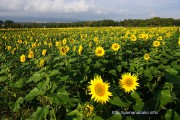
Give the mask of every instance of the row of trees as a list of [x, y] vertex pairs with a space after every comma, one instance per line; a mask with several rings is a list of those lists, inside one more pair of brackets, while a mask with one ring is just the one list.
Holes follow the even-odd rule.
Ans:
[[167, 18], [153, 17], [155, 18], [145, 19], [146, 20], [140, 19], [127, 19], [120, 21], [108, 20], [90, 21], [86, 21], [66, 23], [38, 23], [34, 22], [30, 23], [15, 23], [15, 22], [11, 20], [7, 20], [3, 22], [3, 21], [0, 20], [0, 27], [3, 28], [41, 28], [45, 27], [50, 28], [54, 28], [71, 27], [95, 27], [112, 26], [116, 26], [133, 27], [143, 27], [160, 26], [180, 26], [180, 19]]

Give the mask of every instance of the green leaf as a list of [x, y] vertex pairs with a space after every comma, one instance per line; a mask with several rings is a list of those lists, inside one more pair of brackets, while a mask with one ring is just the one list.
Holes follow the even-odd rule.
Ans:
[[43, 72], [35, 72], [33, 75], [33, 77], [32, 75], [26, 83], [32, 82], [32, 81], [36, 83], [46, 76], [47, 75]]
[[115, 96], [117, 97], [113, 97], [113, 99], [110, 99], [109, 102], [114, 105], [117, 105], [119, 107], [128, 107], [129, 105], [129, 103], [122, 102], [122, 101], [119, 97]]
[[134, 106], [133, 104], [133, 109], [136, 111], [142, 111], [143, 107], [144, 107], [144, 103], [140, 97], [138, 93], [134, 92], [132, 92], [131, 95], [131, 97], [135, 99], [136, 100], [136, 104]]
[[122, 118], [121, 114], [114, 114], [113, 116], [107, 119], [108, 120], [121, 120]]
[[126, 65], [127, 67], [128, 63], [123, 61], [122, 63], [121, 61], [121, 65], [125, 67]]
[[180, 117], [175, 110], [171, 109], [170, 108], [167, 112], [166, 110], [165, 119], [166, 120], [179, 120], [180, 118]]
[[7, 77], [5, 76], [1, 76], [0, 78], [0, 82], [2, 82], [6, 81]]
[[180, 52], [177, 52], [173, 55], [179, 57], [180, 56]]
[[95, 120], [105, 120], [99, 116], [96, 116], [92, 119]]
[[29, 101], [33, 99], [34, 97], [45, 94], [45, 91], [41, 91], [37, 88], [36, 87], [28, 93], [25, 98], [26, 101]]
[[23, 85], [23, 79], [21, 77], [19, 80], [14, 83], [14, 87], [21, 88]]
[[169, 73], [171, 75], [172, 75], [176, 76], [178, 73], [178, 71], [172, 68], [167, 68], [165, 71]]
[[172, 102], [172, 99], [171, 94], [169, 89], [167, 90], [162, 90], [159, 95], [160, 97], [160, 105], [163, 106], [170, 102]]
[[125, 51], [127, 54], [131, 54], [133, 52], [131, 50], [127, 50]]
[[120, 73], [122, 68], [122, 67], [123, 66], [119, 65], [118, 64], [117, 69]]
[[166, 75], [167, 82], [174, 84], [180, 84], [180, 76], [178, 76]]
[[116, 71], [114, 70], [109, 70], [108, 73], [112, 75], [117, 76], [116, 73]]
[[68, 100], [69, 96], [66, 90], [65, 91], [65, 87], [61, 88], [57, 90], [57, 95], [60, 99], [60, 103], [62, 104], [66, 104]]
[[131, 94], [132, 95], [130, 96], [136, 100], [141, 100], [139, 94], [136, 92], [132, 92]]
[[20, 108], [20, 104], [23, 104], [24, 99], [21, 97], [19, 97], [18, 100], [15, 101], [17, 102], [13, 103], [12, 107], [11, 105], [11, 109], [13, 109], [13, 112], [17, 112]]
[[69, 63], [74, 62], [78, 59], [76, 58], [71, 58], [67, 61], [69, 61]]
[[69, 77], [69, 75], [64, 75], [66, 76], [60, 77], [60, 81], [66, 81]]
[[92, 60], [93, 59], [89, 58], [88, 57], [87, 64], [91, 64]]
[[42, 114], [43, 108], [42, 107], [38, 107], [34, 113], [30, 116], [31, 117], [25, 120], [42, 120]]
[[100, 68], [102, 66], [97, 60], [96, 63], [92, 66], [95, 68]]
[[42, 114], [44, 115], [42, 115], [45, 120], [47, 116], [48, 115], [50, 106], [48, 105], [46, 105], [43, 109], [43, 113]]
[[51, 73], [47, 76], [51, 77], [59, 74], [61, 73], [57, 70], [53, 70], [49, 72]]

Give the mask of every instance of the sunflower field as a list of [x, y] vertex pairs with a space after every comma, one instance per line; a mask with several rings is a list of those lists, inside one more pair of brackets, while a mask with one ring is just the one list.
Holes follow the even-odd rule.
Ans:
[[0, 29], [0, 115], [0, 119], [5, 120], [64, 120], [62, 119], [71, 120], [115, 120], [119, 119], [128, 120], [141, 120], [145, 119], [154, 120], [180, 120], [180, 32], [179, 27], [145, 27], [141, 28], [109, 27], [96, 28], [83, 27], [79, 28], [58, 28], [4, 29]]

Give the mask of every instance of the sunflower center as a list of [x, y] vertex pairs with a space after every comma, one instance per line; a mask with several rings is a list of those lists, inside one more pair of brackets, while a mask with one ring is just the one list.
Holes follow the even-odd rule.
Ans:
[[98, 54], [102, 54], [102, 50], [98, 50], [97, 53]]
[[126, 79], [125, 84], [127, 87], [131, 87], [133, 84], [133, 80], [131, 78], [127, 78], [129, 79]]
[[149, 54], [148, 56], [146, 53], [145, 58], [149, 58]]
[[65, 48], [62, 48], [62, 53], [65, 53], [66, 52]]
[[95, 85], [95, 93], [99, 96], [103, 96], [105, 93], [105, 86], [103, 86], [103, 85], [99, 83]]

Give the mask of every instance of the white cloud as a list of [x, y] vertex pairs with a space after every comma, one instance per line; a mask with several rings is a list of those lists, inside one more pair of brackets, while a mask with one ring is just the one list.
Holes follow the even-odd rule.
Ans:
[[66, 2], [66, 0], [0, 0], [0, 10], [17, 11], [23, 11], [23, 10], [27, 11], [44, 12], [61, 12], [59, 13], [68, 12], [85, 12], [93, 8], [94, 5], [87, 2], [87, 0], [73, 0], [70, 2]]
[[7, 16], [15, 16], [13, 17], [19, 16], [42, 17], [40, 18], [47, 17], [54, 17], [79, 18], [106, 19], [106, 18], [110, 19], [114, 19], [119, 20], [119, 19], [138, 18], [142, 18], [142, 19], [156, 16], [165, 17], [173, 17], [178, 18], [180, 14], [180, 6], [179, 8], [180, 1], [178, 0], [124, 0], [0, 0], [0, 17]]

